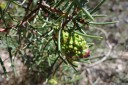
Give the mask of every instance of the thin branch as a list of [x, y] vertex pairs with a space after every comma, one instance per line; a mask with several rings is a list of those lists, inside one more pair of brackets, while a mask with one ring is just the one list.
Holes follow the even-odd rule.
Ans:
[[113, 45], [111, 45], [108, 39], [108, 35], [106, 31], [101, 28], [94, 28], [101, 31], [105, 36], [107, 45], [108, 45], [109, 49], [106, 55], [100, 60], [85, 67], [89, 68], [97, 65], [105, 61], [106, 60], [107, 60], [111, 53], [113, 49]]
[[57, 8], [52, 7], [49, 5], [44, 1], [43, 0], [42, 4], [39, 3], [40, 8], [44, 8], [42, 9], [46, 8], [51, 11], [60, 15], [65, 15], [65, 13], [60, 10], [56, 9]]

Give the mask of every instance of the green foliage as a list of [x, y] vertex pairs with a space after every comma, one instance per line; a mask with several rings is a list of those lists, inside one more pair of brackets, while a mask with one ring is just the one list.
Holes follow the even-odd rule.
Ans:
[[[12, 67], [15, 68], [13, 64], [13, 56], [19, 57], [23, 59], [24, 64], [28, 66], [29, 70], [34, 71], [38, 73], [44, 73], [43, 75], [45, 79], [48, 78], [52, 78], [53, 75], [55, 79], [55, 80], [53, 79], [49, 81], [52, 82], [57, 83], [59, 81], [55, 81], [57, 80], [59, 75], [59, 70], [58, 72], [56, 71], [60, 68], [65, 72], [61, 72], [65, 74], [66, 69], [72, 71], [72, 75], [74, 73], [73, 69], [75, 69], [75, 66], [73, 62], [74, 60], [78, 60], [78, 62], [80, 58], [85, 58], [82, 56], [86, 55], [87, 50], [89, 50], [89, 43], [88, 39], [101, 39], [101, 37], [93, 35], [88, 35], [86, 32], [85, 28], [89, 26], [91, 24], [96, 25], [103, 24], [107, 24], [116, 23], [114, 22], [100, 22], [102, 23], [95, 22], [95, 18], [97, 17], [101, 17], [103, 16], [92, 14], [95, 13], [105, 0], [102, 0], [96, 7], [92, 8], [93, 9], [87, 7], [87, 4], [89, 4], [89, 0], [45, 0], [47, 1], [39, 0], [23, 0], [23, 2], [12, 0], [6, 0], [8, 1], [3, 1], [0, 5], [0, 24], [2, 24], [0, 27], [0, 33], [3, 33], [0, 37], [6, 36], [1, 40], [6, 42], [5, 48], [8, 48], [10, 59], [12, 63]], [[61, 79], [61, 81], [65, 80], [64, 75], [63, 75]], [[0, 58], [1, 65], [4, 66], [3, 62]], [[6, 71], [5, 67], [3, 67], [4, 72], [6, 73]], [[67, 71], [67, 74], [70, 74], [70, 72], [68, 73]], [[69, 82], [73, 81], [72, 79], [71, 81], [67, 81]], [[68, 58], [71, 57], [70, 59]]]

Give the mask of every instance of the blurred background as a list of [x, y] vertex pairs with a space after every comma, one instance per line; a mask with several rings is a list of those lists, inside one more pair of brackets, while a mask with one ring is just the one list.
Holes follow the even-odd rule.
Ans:
[[[97, 30], [94, 33], [98, 34], [104, 37], [104, 36], [108, 37], [106, 39], [101, 41], [102, 42], [96, 41], [94, 41], [95, 43], [94, 47], [95, 53], [92, 53], [93, 56], [99, 56], [104, 57], [109, 56], [108, 59], [101, 63], [97, 65], [98, 64], [94, 65], [91, 69], [90, 67], [87, 72], [89, 73], [90, 82], [92, 83], [96, 82], [95, 83], [99, 82], [104, 83], [108, 83], [112, 82], [117, 83], [128, 83], [128, 1], [126, 0], [106, 0], [106, 1], [101, 7], [98, 12], [102, 14], [106, 14], [108, 16], [105, 18], [98, 18], [97, 21], [119, 21], [115, 24], [110, 25], [98, 26], [97, 28], [93, 27], [90, 27], [90, 30], [93, 29]], [[97, 3], [95, 2], [90, 0], [91, 4], [90, 3], [90, 7], [95, 5]], [[112, 47], [112, 51], [109, 47], [110, 44]], [[109, 45], [107, 45], [107, 42], [109, 42]], [[82, 85], [84, 85], [85, 82], [83, 82]], [[110, 53], [108, 52], [111, 51]], [[85, 80], [84, 78], [83, 80]]]

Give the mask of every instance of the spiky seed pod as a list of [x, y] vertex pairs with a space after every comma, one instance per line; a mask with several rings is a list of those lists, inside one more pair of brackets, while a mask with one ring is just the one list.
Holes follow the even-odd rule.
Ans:
[[74, 32], [62, 31], [62, 39], [61, 43], [62, 49], [63, 52], [66, 57], [66, 58], [74, 60], [77, 60], [81, 58], [85, 58], [89, 56], [90, 54], [89, 47], [87, 43], [83, 37], [82, 36], [75, 33]]

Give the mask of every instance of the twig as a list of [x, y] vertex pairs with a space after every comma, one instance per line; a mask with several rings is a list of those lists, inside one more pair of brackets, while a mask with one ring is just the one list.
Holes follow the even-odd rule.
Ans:
[[41, 5], [39, 2], [40, 9], [41, 7], [42, 9], [46, 8], [51, 11], [60, 15], [64, 15], [66, 14], [62, 12], [62, 11], [50, 6], [51, 5], [48, 5], [44, 0]]
[[85, 67], [89, 68], [97, 65], [98, 64], [102, 63], [103, 62], [107, 59], [108, 59], [108, 58], [110, 55], [113, 49], [113, 45], [111, 45], [108, 39], [108, 35], [106, 31], [100, 28], [94, 28], [101, 31], [105, 36], [107, 45], [108, 45], [109, 49], [106, 55], [100, 60]]
[[91, 74], [90, 69], [86, 69], [88, 79], [89, 85], [92, 85], [93, 83], [93, 82]]

